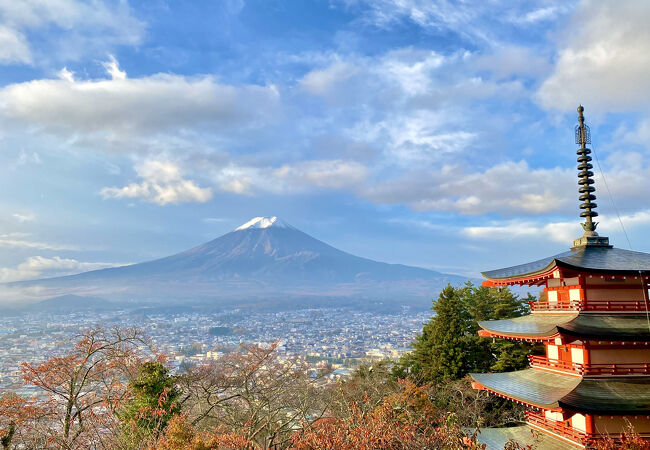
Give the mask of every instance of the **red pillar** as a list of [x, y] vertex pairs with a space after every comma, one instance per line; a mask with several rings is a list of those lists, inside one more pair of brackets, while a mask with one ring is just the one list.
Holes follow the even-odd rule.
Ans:
[[591, 435], [595, 433], [594, 428], [593, 417], [594, 416], [590, 414], [586, 414], [585, 417], [586, 431], [587, 435]]
[[590, 364], [590, 353], [591, 347], [588, 342], [589, 341], [584, 341], [583, 346], [584, 349], [583, 354], [584, 367], [588, 368]]

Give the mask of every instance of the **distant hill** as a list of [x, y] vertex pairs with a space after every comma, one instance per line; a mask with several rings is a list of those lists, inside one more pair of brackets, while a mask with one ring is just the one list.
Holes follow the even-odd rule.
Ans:
[[430, 301], [448, 283], [456, 285], [465, 282], [467, 278], [399, 264], [389, 264], [355, 256], [337, 249], [308, 235], [275, 217], [259, 217], [216, 239], [194, 248], [162, 259], [131, 265], [93, 271], [70, 276], [12, 283], [11, 288], [25, 288], [48, 297], [66, 296], [63, 301], [77, 302], [68, 295], [87, 297], [98, 296], [112, 300], [165, 303], [169, 304], [216, 303], [225, 305], [290, 303], [299, 306], [338, 304], [352, 299], [357, 302], [389, 302], [397, 304], [414, 304], [430, 306]]
[[30, 309], [42, 312], [67, 312], [96, 310], [107, 310], [115, 308], [112, 303], [100, 298], [68, 294], [44, 300], [30, 306]]

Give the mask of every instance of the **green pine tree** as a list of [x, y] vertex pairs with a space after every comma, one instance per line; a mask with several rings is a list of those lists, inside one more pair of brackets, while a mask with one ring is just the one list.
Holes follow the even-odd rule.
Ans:
[[452, 380], [461, 378], [470, 372], [503, 371], [522, 369], [527, 365], [526, 355], [535, 351], [530, 344], [499, 339], [494, 340], [478, 337], [479, 321], [509, 319], [529, 313], [528, 302], [535, 297], [521, 299], [506, 288], [475, 287], [469, 281], [464, 287], [456, 288], [449, 285], [442, 291], [432, 308], [436, 315], [427, 322], [413, 344], [413, 351], [403, 356], [393, 369], [393, 376], [400, 378], [411, 376], [422, 382]]
[[449, 284], [442, 292], [432, 308], [436, 314], [430, 321], [425, 324], [422, 333], [415, 338], [414, 349], [405, 359], [402, 365], [398, 365], [395, 371], [397, 374], [401, 370], [407, 371], [423, 382], [428, 381], [440, 381], [460, 378], [467, 373], [466, 356], [471, 342], [468, 338], [468, 330], [469, 318], [461, 303], [459, 291]]
[[179, 413], [180, 409], [178, 401], [180, 394], [175, 385], [175, 378], [169, 374], [169, 370], [160, 362], [154, 361], [144, 363], [141, 367], [138, 374], [128, 385], [132, 395], [130, 399], [119, 412], [119, 417], [123, 424], [128, 425], [125, 429], [131, 433], [145, 435], [152, 432], [157, 432], [165, 428], [172, 416]]
[[530, 312], [528, 302], [536, 299], [529, 294], [524, 300], [512, 293], [509, 289], [479, 286], [475, 287], [468, 282], [463, 291], [462, 300], [473, 321], [471, 327], [475, 339], [473, 349], [476, 353], [472, 355], [471, 370], [477, 372], [494, 371], [499, 372], [523, 369], [528, 365], [527, 355], [538, 351], [535, 346], [524, 342], [516, 342], [505, 339], [478, 338], [479, 321], [508, 319], [522, 316]]

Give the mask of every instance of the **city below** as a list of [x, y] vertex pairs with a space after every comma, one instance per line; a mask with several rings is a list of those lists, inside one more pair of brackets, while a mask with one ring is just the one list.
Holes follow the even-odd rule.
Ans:
[[192, 312], [164, 313], [144, 310], [99, 312], [94, 311], [64, 314], [36, 313], [5, 318], [3, 328], [0, 332], [0, 390], [17, 390], [30, 395], [21, 384], [21, 362], [43, 362], [53, 356], [59, 356], [70, 350], [70, 345], [86, 330], [99, 326], [110, 328], [114, 326], [139, 328], [145, 332], [154, 348], [167, 356], [173, 371], [180, 372], [188, 365], [197, 364], [208, 359], [218, 359], [227, 352], [236, 350], [240, 344], [255, 344], [266, 346], [278, 342], [277, 350], [281, 359], [296, 357], [304, 359], [314, 371], [324, 368], [331, 369], [325, 380], [334, 381], [348, 376], [362, 363], [386, 359], [395, 360], [410, 349], [411, 343], [431, 313], [411, 310], [405, 306], [400, 314], [383, 314], [344, 308], [324, 308], [277, 312], [251, 312], [237, 309], [216, 313], [196, 313]]

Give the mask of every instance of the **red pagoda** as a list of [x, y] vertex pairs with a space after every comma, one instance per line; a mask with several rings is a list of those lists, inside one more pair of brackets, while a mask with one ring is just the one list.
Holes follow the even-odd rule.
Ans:
[[590, 132], [583, 115], [584, 108], [580, 106], [576, 137], [578, 159], [580, 204], [584, 235], [574, 241], [570, 251], [526, 264], [485, 272], [483, 285], [492, 287], [517, 286], [541, 286], [544, 291], [539, 300], [531, 304], [532, 314], [512, 319], [480, 322], [479, 336], [541, 342], [545, 348], [545, 356], [529, 356], [530, 369], [506, 373], [472, 374], [474, 387], [528, 406], [526, 426], [481, 430], [480, 439], [490, 448], [502, 448], [509, 438], [524, 443], [530, 443], [533, 429], [538, 431], [537, 449], [590, 448], [599, 440], [607, 436], [615, 439], [630, 426], [643, 437], [650, 439], [650, 323], [648, 289], [650, 274], [650, 254], [614, 248], [607, 237], [597, 235], [595, 191], [590, 153]]

